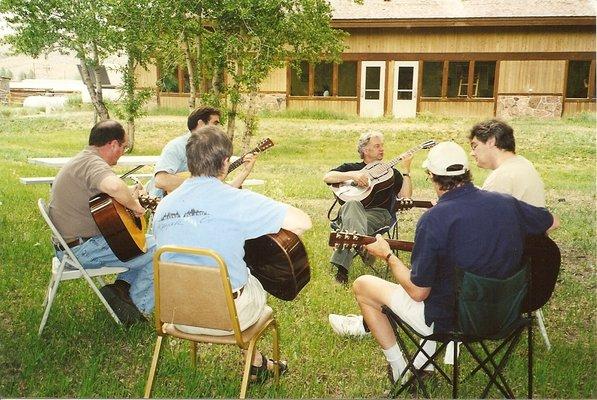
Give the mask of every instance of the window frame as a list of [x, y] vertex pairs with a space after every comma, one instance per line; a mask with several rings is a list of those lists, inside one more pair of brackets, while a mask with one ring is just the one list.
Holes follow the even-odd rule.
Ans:
[[[342, 96], [338, 95], [339, 71], [339, 67], [340, 63], [332, 62], [332, 86], [329, 96], [318, 96], [314, 94], [315, 78], [315, 63], [308, 63], [308, 91], [307, 95], [292, 95], [291, 93], [292, 81], [288, 82], [288, 97], [294, 99], [304, 99], [335, 100], [358, 100], [359, 69], [360, 61], [352, 60], [347, 60], [342, 63], [346, 63], [355, 62], [355, 96]], [[287, 75], [288, 79], [292, 80], [292, 68], [289, 64]]]
[[[566, 63], [565, 79], [564, 81], [563, 100], [567, 102], [592, 102], [596, 100], [596, 59], [587, 60], [589, 59], [579, 59], [577, 60], [567, 60]], [[590, 61], [589, 74], [588, 78], [589, 80], [587, 90], [587, 97], [583, 98], [567, 97], [570, 61]]]
[[[457, 60], [440, 59], [430, 60], [421, 60], [421, 87], [419, 90], [421, 100], [464, 101], [495, 101], [496, 97], [496, 87], [498, 82], [499, 60], [485, 60], [467, 59], [465, 56], [463, 59]], [[483, 62], [495, 62], [493, 85], [492, 97], [483, 97], [475, 96], [473, 85], [468, 83], [474, 81], [475, 65], [476, 61]], [[466, 96], [448, 97], [448, 88], [449, 68], [451, 62], [468, 62], [467, 92]], [[442, 69], [442, 79], [440, 93], [440, 97], [424, 97], [423, 94], [424, 87], [423, 87], [425, 68], [425, 62], [439, 62], [443, 64]]]

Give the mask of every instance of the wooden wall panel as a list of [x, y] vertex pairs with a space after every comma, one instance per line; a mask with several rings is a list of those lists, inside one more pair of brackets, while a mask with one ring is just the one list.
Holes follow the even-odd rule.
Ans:
[[351, 115], [357, 115], [357, 100], [323, 100], [294, 99], [290, 98], [288, 102], [287, 109], [294, 110], [324, 110], [337, 113], [341, 113]]
[[539, 93], [561, 94], [564, 86], [566, 63], [565, 61], [533, 61], [500, 61], [498, 93], [504, 93], [521, 94], [526, 93], [541, 94]]
[[145, 69], [141, 67], [137, 67], [135, 71], [135, 75], [137, 79], [137, 87], [142, 88], [155, 88], [156, 86], [157, 74], [155, 65], [150, 65]]
[[597, 112], [596, 102], [594, 101], [591, 102], [587, 101], [580, 102], [576, 101], [564, 101], [564, 107], [563, 116], [568, 116], [576, 114], [582, 112], [593, 112], [593, 113]]
[[361, 53], [394, 52], [407, 53], [498, 52], [594, 52], [596, 44], [593, 26], [581, 26], [579, 27], [504, 27], [460, 28], [453, 27], [431, 28], [382, 28], [346, 29], [350, 34], [346, 41], [348, 48], [344, 53]]
[[286, 90], [287, 71], [286, 67], [282, 67], [271, 71], [266, 79], [261, 83], [259, 91], [270, 92], [280, 92], [284, 93]]
[[164, 93], [160, 93], [160, 107], [169, 108], [188, 108], [188, 95], [171, 95]]
[[462, 115], [484, 118], [492, 118], [494, 111], [494, 102], [476, 102], [452, 101], [454, 102], [446, 101], [426, 101], [421, 99], [419, 105], [419, 113], [427, 112], [438, 115], [453, 116], [464, 116]]

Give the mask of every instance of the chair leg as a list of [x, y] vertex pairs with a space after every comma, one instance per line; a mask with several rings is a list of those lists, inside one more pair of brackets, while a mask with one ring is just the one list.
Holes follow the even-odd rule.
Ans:
[[528, 394], [527, 392], [528, 399], [533, 399], [533, 342], [532, 325], [532, 321], [527, 328], [528, 333], [527, 338], [528, 356], [527, 354], [528, 362]]
[[[63, 273], [64, 267], [64, 260], [60, 265], [56, 274], [56, 278], [53, 278], [53, 284], [48, 294], [44, 312], [38, 331], [38, 335], [41, 336], [49, 315], [50, 310], [56, 295], [57, 290]], [[52, 285], [52, 277], [50, 283]]]
[[452, 398], [454, 399], [458, 398], [459, 371], [458, 347], [458, 342], [453, 341], [453, 366], [452, 389]]
[[545, 326], [542, 311], [541, 309], [537, 309], [534, 313], [538, 323], [540, 331], [548, 351], [551, 350], [551, 345]]
[[274, 373], [275, 383], [277, 384], [279, 383], [280, 371], [279, 364], [280, 360], [279, 339], [279, 332], [277, 324], [275, 319], [271, 324], [273, 338], [272, 342], [273, 359], [276, 363], [274, 366]]
[[242, 382], [241, 384], [240, 399], [245, 399], [248, 387], [250, 375], [250, 371], [252, 363], [256, 350], [256, 343], [259, 336], [255, 336], [250, 342], [248, 348], [245, 353], [245, 363]]
[[100, 300], [110, 314], [117, 324], [121, 325], [122, 323], [112, 308], [107, 302], [103, 295], [102, 295], [97, 287], [89, 275], [84, 271], [82, 271], [82, 274], [85, 280]]
[[164, 336], [158, 336], [157, 339], [151, 364], [148, 379], [145, 387], [144, 398], [149, 398], [151, 395], [154, 381], [157, 370], [158, 363], [161, 350], [162, 341]]
[[197, 365], [197, 343], [193, 341], [190, 341], [190, 355], [192, 367], [195, 369]]

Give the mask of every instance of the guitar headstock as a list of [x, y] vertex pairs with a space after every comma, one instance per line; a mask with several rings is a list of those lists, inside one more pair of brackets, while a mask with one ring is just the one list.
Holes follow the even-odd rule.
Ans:
[[261, 140], [258, 144], [255, 150], [261, 152], [262, 152], [274, 146], [274, 144], [270, 138], [266, 138], [266, 139]]
[[356, 232], [340, 231], [334, 231], [330, 233], [329, 242], [329, 246], [333, 247], [337, 249], [360, 249], [365, 245], [373, 242], [376, 238], [373, 238], [358, 234]]
[[424, 142], [420, 145], [421, 150], [422, 149], [429, 149], [437, 145], [437, 142], [434, 140], [428, 140]]
[[143, 208], [144, 207], [147, 210], [151, 212], [155, 212], [155, 210], [160, 200], [159, 198], [147, 195], [140, 195], [138, 198], [139, 202]]
[[414, 207], [414, 200], [411, 198], [397, 198], [396, 201], [395, 206], [395, 210], [398, 211], [403, 211], [408, 210]]

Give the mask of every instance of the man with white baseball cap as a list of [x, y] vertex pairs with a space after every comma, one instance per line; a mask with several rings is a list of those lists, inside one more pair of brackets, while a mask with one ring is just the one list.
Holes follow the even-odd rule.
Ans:
[[[354, 281], [353, 290], [365, 322], [382, 349], [388, 363], [388, 374], [392, 383], [396, 382], [402, 375], [406, 362], [397, 344], [392, 328], [381, 308], [385, 304], [404, 321], [425, 337], [435, 332], [448, 332], [452, 327], [454, 314], [452, 309], [453, 277], [455, 267], [486, 277], [501, 279], [511, 276], [519, 270], [525, 234], [540, 234], [557, 227], [560, 222], [545, 209], [532, 206], [507, 195], [480, 190], [472, 184], [468, 158], [463, 148], [454, 142], [441, 142], [432, 149], [423, 164], [438, 195], [438, 203], [422, 215], [416, 229], [410, 269], [393, 253], [385, 239], [378, 234], [376, 242], [366, 246], [370, 254], [385, 260], [391, 269], [397, 283], [390, 282], [374, 276], [361, 276]], [[435, 342], [426, 342], [425, 351], [429, 354], [435, 353]], [[421, 353], [415, 361], [415, 367], [420, 368], [427, 359]]]

